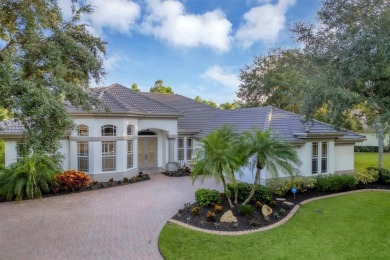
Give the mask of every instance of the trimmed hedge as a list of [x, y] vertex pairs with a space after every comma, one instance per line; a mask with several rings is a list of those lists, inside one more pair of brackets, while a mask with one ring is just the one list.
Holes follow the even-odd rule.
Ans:
[[379, 175], [378, 179], [378, 183], [381, 184], [386, 185], [390, 185], [390, 169], [384, 169], [386, 168], [379, 169], [376, 167], [368, 167], [365, 169], [370, 170], [377, 171]]
[[311, 177], [293, 177], [295, 178], [290, 178], [276, 179], [270, 180], [268, 184], [271, 189], [276, 196], [280, 197], [284, 197], [290, 191], [292, 187], [295, 187], [299, 193], [304, 193], [311, 189], [315, 188], [315, 179]]
[[[269, 203], [272, 199], [272, 190], [269, 188], [262, 185], [256, 185], [255, 193], [250, 202], [250, 203], [254, 203], [257, 201], [261, 201], [265, 203]], [[248, 197], [251, 190], [253, 184], [243, 183], [239, 183], [237, 184], [238, 192], [238, 202], [244, 202], [247, 197]], [[232, 184], [228, 184], [228, 188], [232, 199], [234, 198], [234, 189]]]
[[355, 177], [352, 175], [343, 174], [345, 175], [340, 175], [334, 174], [336, 175], [325, 175], [327, 176], [321, 175], [317, 176], [315, 180], [315, 187], [318, 191], [329, 192], [327, 191], [334, 192], [347, 191], [352, 189], [357, 185], [357, 181]]
[[[354, 152], [370, 152], [377, 153], [378, 151], [378, 146], [354, 146]], [[390, 146], [385, 146], [384, 148], [384, 152], [390, 152]]]
[[202, 207], [205, 206], [211, 206], [216, 204], [220, 204], [222, 203], [222, 199], [219, 192], [216, 190], [201, 188], [203, 189], [200, 189], [196, 190], [195, 194], [195, 198], [197, 205]]

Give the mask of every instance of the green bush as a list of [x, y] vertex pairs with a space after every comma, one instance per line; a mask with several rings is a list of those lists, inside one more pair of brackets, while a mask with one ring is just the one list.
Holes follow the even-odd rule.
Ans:
[[292, 178], [274, 179], [268, 182], [268, 186], [273, 192], [276, 196], [281, 197], [285, 196], [290, 191], [292, 187], [295, 187], [299, 193], [303, 193], [315, 187], [315, 179], [310, 177], [296, 177]]
[[315, 180], [315, 188], [319, 191], [320, 191], [329, 192], [327, 191], [334, 192], [345, 191], [353, 189], [357, 184], [357, 182], [354, 176], [345, 174], [344, 175], [340, 175], [334, 174], [336, 175], [326, 175], [328, 176], [321, 175], [317, 176]]
[[5, 145], [3, 140], [0, 140], [0, 169], [2, 169], [5, 165]]
[[384, 169], [386, 168], [379, 169], [376, 167], [368, 167], [365, 169], [369, 170], [373, 170], [377, 171], [379, 176], [378, 177], [378, 183], [385, 185], [390, 185], [390, 169]]
[[50, 156], [52, 157], [37, 155], [31, 155], [23, 158], [19, 161], [2, 170], [0, 174], [0, 196], [1, 196], [8, 200], [15, 200], [19, 201], [25, 198], [30, 199], [37, 198], [41, 198], [43, 193], [48, 192], [57, 185], [54, 180], [56, 174], [61, 171], [60, 164], [60, 158], [57, 156]]
[[[378, 151], [378, 146], [355, 146], [354, 148], [354, 152], [368, 152], [377, 153]], [[385, 146], [384, 148], [384, 152], [390, 152], [390, 146]]]
[[379, 171], [376, 169], [362, 169], [358, 170], [355, 170], [354, 175], [358, 184], [362, 184], [367, 185], [368, 183], [372, 183], [377, 181], [379, 177]]
[[255, 208], [252, 206], [248, 204], [244, 204], [246, 205], [240, 205], [239, 209], [239, 213], [245, 216], [253, 216], [254, 212], [255, 212]]
[[216, 190], [207, 189], [203, 188], [204, 189], [198, 189], [195, 193], [195, 198], [197, 205], [202, 207], [205, 206], [211, 206], [217, 204], [221, 204], [222, 202], [222, 200], [219, 192]]
[[[256, 203], [256, 201], [261, 201], [267, 203], [271, 201], [272, 199], [272, 193], [271, 189], [262, 185], [256, 185], [255, 193], [250, 202], [251, 203]], [[239, 183], [237, 184], [238, 192], [238, 202], [243, 202], [248, 197], [251, 190], [253, 184], [243, 183]], [[234, 189], [232, 184], [228, 184], [228, 188], [231, 198], [235, 197], [234, 196]]]

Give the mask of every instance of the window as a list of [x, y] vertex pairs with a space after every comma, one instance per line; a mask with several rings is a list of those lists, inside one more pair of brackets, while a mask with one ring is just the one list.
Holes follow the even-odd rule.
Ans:
[[21, 141], [18, 141], [16, 145], [16, 149], [17, 155], [16, 154], [17, 161], [21, 160], [27, 153], [26, 147], [26, 143]]
[[133, 168], [133, 140], [129, 140], [127, 143], [127, 168], [130, 169], [128, 168]]
[[189, 137], [179, 137], [178, 140], [178, 160], [181, 161], [189, 161], [192, 159], [193, 151], [193, 138]]
[[191, 138], [186, 138], [186, 159], [187, 161], [192, 159], [193, 143], [193, 139]]
[[313, 142], [312, 145], [312, 174], [317, 174], [318, 172], [318, 144], [317, 142]]
[[78, 142], [77, 145], [78, 166], [78, 170], [84, 172], [88, 172], [89, 170], [89, 153], [88, 142]]
[[101, 127], [101, 135], [104, 136], [116, 136], [116, 127], [112, 125], [106, 125]]
[[179, 161], [184, 160], [184, 139], [185, 138], [181, 137], [179, 138], [178, 139], [178, 159]]
[[328, 149], [328, 144], [326, 142], [322, 142], [321, 157], [321, 173], [326, 173], [327, 171], [327, 165]]
[[134, 126], [132, 125], [128, 125], [127, 128], [127, 135], [134, 135]]
[[78, 136], [87, 136], [89, 135], [88, 126], [84, 125], [78, 125]]
[[102, 171], [115, 171], [116, 169], [116, 142], [112, 141], [103, 141], [102, 144]]

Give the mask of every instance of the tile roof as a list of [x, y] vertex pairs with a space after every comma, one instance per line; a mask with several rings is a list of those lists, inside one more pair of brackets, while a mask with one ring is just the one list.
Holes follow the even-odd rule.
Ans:
[[[110, 112], [134, 113], [139, 114], [156, 115], [160, 116], [173, 115], [177, 116], [182, 115], [181, 111], [169, 105], [148, 97], [138, 92], [132, 90], [126, 87], [119, 84], [114, 84], [107, 87], [91, 88], [91, 96], [99, 100], [101, 104], [110, 110]], [[68, 106], [68, 110], [70, 113], [75, 112], [83, 112], [82, 110], [72, 106]], [[98, 108], [93, 111], [98, 112], [96, 111], [104, 112], [104, 109]]]
[[184, 113], [184, 116], [178, 119], [178, 126], [179, 132], [198, 132], [207, 127], [210, 117], [212, 117], [215, 112], [220, 110], [204, 104], [198, 102], [192, 99], [176, 94], [167, 94], [155, 93], [143, 92], [142, 94], [146, 96], [167, 104], [176, 108]]
[[338, 130], [332, 125], [315, 120], [309, 122], [305, 122], [300, 115], [294, 113], [270, 106], [264, 107], [244, 108], [232, 110], [220, 110], [198, 102], [194, 100], [180, 95], [175, 94], [141, 93], [144, 95], [168, 104], [184, 112], [184, 116], [178, 119], [178, 126], [179, 132], [197, 132], [196, 137], [203, 137], [216, 128], [222, 127], [224, 125], [232, 125], [239, 132], [250, 130], [255, 126], [263, 130], [269, 128], [273, 130], [277, 135], [281, 139], [292, 142], [302, 142], [302, 139], [312, 136], [331, 135], [337, 136], [339, 140], [360, 140], [366, 137], [346, 130]]
[[[174, 116], [178, 117], [178, 129], [179, 133], [188, 133], [195, 134], [196, 137], [203, 137], [216, 128], [222, 127], [224, 124], [234, 126], [238, 132], [250, 130], [254, 127], [264, 130], [270, 128], [276, 133], [278, 137], [284, 140], [292, 142], [301, 142], [307, 138], [319, 138], [328, 136], [337, 137], [337, 141], [343, 142], [356, 141], [362, 141], [365, 137], [350, 131], [337, 129], [332, 125], [314, 120], [309, 122], [305, 122], [300, 115], [270, 106], [264, 107], [244, 108], [232, 110], [220, 110], [198, 102], [194, 100], [177, 94], [146, 93], [141, 93], [137, 92], [118, 84], [114, 84], [110, 86], [91, 89], [91, 96], [96, 98], [112, 112], [131, 113], [156, 116]], [[5, 134], [20, 133], [24, 130], [22, 123], [12, 120], [8, 120], [0, 123], [0, 132]], [[68, 112], [84, 112], [76, 108], [68, 105]], [[93, 111], [104, 112], [104, 110], [98, 108]]]
[[12, 119], [8, 119], [10, 120], [7, 120], [0, 122], [0, 133], [3, 134], [19, 134], [23, 132], [24, 128], [24, 127], [20, 121]]

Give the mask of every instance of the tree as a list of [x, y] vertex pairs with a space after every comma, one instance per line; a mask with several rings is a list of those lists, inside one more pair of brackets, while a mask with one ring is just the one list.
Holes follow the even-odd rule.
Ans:
[[218, 107], [216, 103], [210, 100], [205, 100], [200, 97], [201, 96], [196, 96], [194, 100], [200, 103], [216, 108]]
[[[239, 167], [240, 161], [237, 155], [237, 149], [235, 149], [233, 144], [236, 136], [232, 127], [224, 126], [223, 128], [217, 129], [211, 132], [201, 140], [201, 147], [195, 151], [195, 163], [191, 175], [193, 181], [200, 177], [203, 179], [210, 176], [214, 176], [217, 181], [222, 181], [224, 191], [229, 202], [230, 207], [233, 207], [226, 181], [225, 176], [229, 178], [232, 182], [234, 187], [237, 187], [234, 172]], [[235, 188], [235, 193], [237, 193], [237, 189]], [[234, 198], [238, 198], [236, 194]]]
[[4, 43], [0, 45], [0, 109], [6, 109], [11, 117], [18, 119], [22, 122], [26, 130], [27, 145], [37, 153], [54, 153], [59, 147], [58, 139], [69, 133], [73, 127], [73, 123], [67, 113], [65, 105], [68, 102], [76, 106], [88, 109], [91, 102], [89, 95], [89, 80], [94, 79], [97, 83], [104, 74], [101, 56], [105, 54], [105, 42], [89, 33], [85, 25], [81, 23], [82, 15], [92, 13], [92, 9], [88, 4], [77, 9], [74, 1], [72, 1], [72, 17], [68, 20], [64, 20], [56, 0], [18, 1], [5, 0], [0, 3], [0, 41]]
[[140, 89], [139, 89], [137, 84], [135, 83], [134, 82], [131, 86], [131, 89], [137, 92], [140, 92]]
[[263, 131], [257, 128], [253, 128], [251, 132], [244, 132], [242, 142], [246, 148], [248, 158], [251, 158], [251, 163], [252, 169], [256, 168], [256, 172], [253, 185], [250, 193], [247, 199], [243, 203], [243, 205], [247, 204], [251, 199], [255, 192], [256, 186], [259, 182], [262, 169], [266, 169], [272, 174], [276, 176], [278, 175], [278, 171], [280, 170], [290, 175], [293, 175], [299, 172], [298, 166], [301, 164], [297, 153], [293, 146], [289, 143], [277, 139], [272, 133], [270, 129]]
[[241, 82], [237, 96], [241, 99], [244, 106], [265, 106], [270, 105], [296, 113], [299, 112], [299, 100], [304, 95], [304, 91], [299, 86], [301, 71], [300, 63], [303, 55], [299, 49], [284, 50], [280, 49], [271, 49], [267, 55], [259, 56], [255, 57], [253, 63], [241, 70], [239, 78]]
[[160, 93], [169, 94], [173, 94], [172, 88], [169, 86], [164, 86], [162, 80], [156, 80], [154, 86], [150, 88], [150, 92]]
[[377, 129], [378, 139], [378, 168], [383, 167], [383, 133], [390, 120], [390, 2], [386, 0], [324, 0], [322, 7], [318, 13], [319, 25], [300, 23], [295, 24], [293, 28], [295, 39], [299, 42], [304, 44], [305, 61], [302, 65], [305, 72], [302, 76], [302, 86], [307, 94], [302, 98], [302, 108], [307, 117], [311, 116], [317, 108], [327, 103], [329, 112], [336, 121], [345, 111], [363, 104], [374, 117], [371, 121], [371, 126]]
[[220, 110], [221, 109], [224, 110], [232, 110], [237, 108], [238, 106], [239, 105], [235, 102], [232, 103], [226, 102], [219, 105]]

